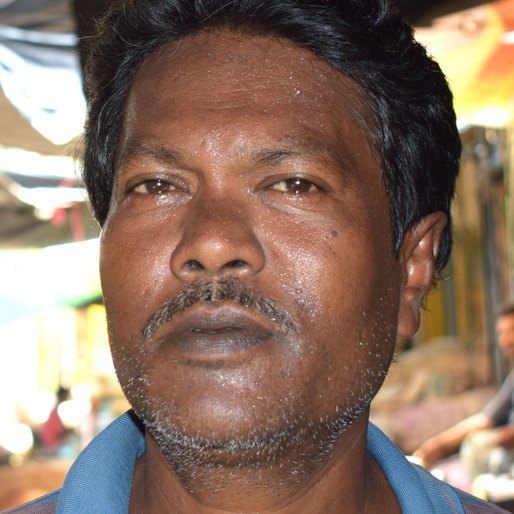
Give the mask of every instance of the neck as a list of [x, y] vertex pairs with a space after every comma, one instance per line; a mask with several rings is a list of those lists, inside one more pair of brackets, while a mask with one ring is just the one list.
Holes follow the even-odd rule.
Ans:
[[227, 465], [204, 466], [189, 470], [188, 476], [177, 475], [151, 436], [147, 435], [147, 449], [136, 465], [131, 498], [131, 514], [167, 512], [178, 514], [208, 514], [238, 512], [262, 512], [271, 511], [281, 514], [304, 512], [326, 514], [344, 512], [349, 514], [380, 511], [384, 514], [400, 511], [395, 497], [380, 467], [368, 454], [366, 447], [367, 416], [361, 416], [339, 439], [330, 454], [323, 459], [317, 459], [314, 465], [310, 462], [300, 462], [306, 455], [299, 455], [291, 449], [288, 454], [268, 465], [248, 466], [242, 467], [234, 466], [233, 460]]

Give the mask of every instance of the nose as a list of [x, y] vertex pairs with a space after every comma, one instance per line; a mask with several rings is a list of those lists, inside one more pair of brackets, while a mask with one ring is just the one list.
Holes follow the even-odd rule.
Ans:
[[190, 281], [203, 278], [208, 279], [225, 277], [236, 278], [243, 278], [257, 274], [263, 269], [265, 262], [265, 255], [264, 250], [255, 231], [249, 215], [242, 209], [230, 207], [227, 200], [220, 199], [201, 202], [194, 208], [190, 210], [184, 224], [180, 239], [171, 256], [171, 270], [176, 277], [184, 281]]

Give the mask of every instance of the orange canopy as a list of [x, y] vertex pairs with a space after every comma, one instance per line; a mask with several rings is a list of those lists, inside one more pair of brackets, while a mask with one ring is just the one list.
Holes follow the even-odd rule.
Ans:
[[456, 13], [436, 19], [431, 27], [416, 29], [416, 37], [439, 63], [447, 76], [455, 98], [455, 106], [460, 127], [474, 125], [504, 128], [510, 121], [513, 115], [514, 83], [514, 0], [501, 0], [492, 3]]

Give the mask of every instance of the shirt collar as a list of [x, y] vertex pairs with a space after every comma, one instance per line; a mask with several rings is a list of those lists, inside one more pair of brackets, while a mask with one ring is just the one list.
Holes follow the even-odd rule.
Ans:
[[381, 467], [400, 505], [402, 513], [409, 514], [441, 514], [447, 512], [465, 514], [462, 503], [453, 489], [447, 485], [437, 480], [424, 469], [409, 462], [399, 448], [395, 445], [373, 424], [369, 422], [368, 429], [368, 451]]
[[138, 457], [144, 452], [145, 446], [144, 432], [131, 410], [117, 419], [96, 436], [77, 458], [67, 475], [60, 493], [56, 514], [75, 513], [88, 514], [103, 512], [125, 514], [129, 511], [130, 494], [135, 463]]
[[[135, 462], [145, 449], [145, 440], [143, 428], [131, 410], [130, 411], [118, 418], [95, 437], [91, 442], [80, 454], [68, 472], [59, 496], [56, 513], [61, 514], [77, 513], [86, 514], [101, 512], [126, 514], [129, 509], [131, 488]], [[368, 450], [382, 468], [399, 502], [402, 512], [409, 513], [464, 512], [460, 501], [451, 488], [445, 486], [445, 494], [441, 494], [441, 485], [423, 476], [423, 471], [409, 463], [401, 451], [373, 424], [369, 422], [368, 437]]]

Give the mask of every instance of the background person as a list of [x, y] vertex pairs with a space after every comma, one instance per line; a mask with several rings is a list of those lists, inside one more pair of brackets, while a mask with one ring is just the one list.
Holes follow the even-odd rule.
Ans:
[[60, 386], [56, 395], [56, 403], [50, 412], [48, 418], [37, 431], [37, 437], [38, 445], [37, 452], [38, 456], [51, 457], [57, 457], [63, 445], [67, 443], [69, 437], [73, 432], [72, 427], [66, 426], [59, 411], [60, 406], [71, 398], [71, 394], [70, 389]]
[[481, 412], [467, 418], [446, 430], [428, 439], [414, 452], [414, 456], [420, 458], [424, 465], [430, 469], [440, 460], [460, 450], [460, 454], [464, 463], [472, 478], [487, 472], [509, 472], [513, 463], [514, 433], [514, 366], [514, 305], [507, 305], [500, 312], [497, 318], [496, 325], [497, 341], [500, 349], [508, 361], [511, 371], [497, 393]]

